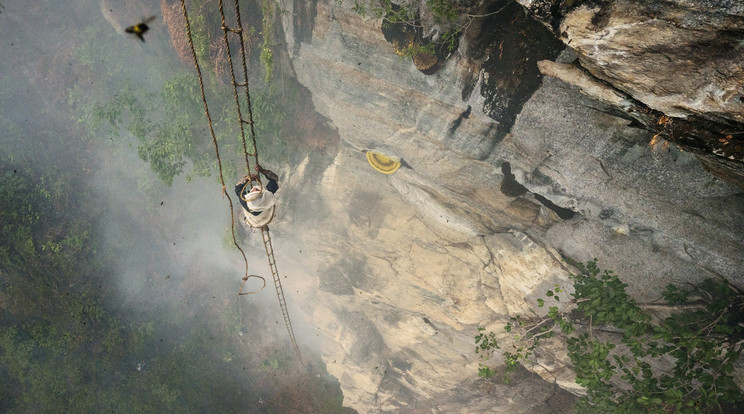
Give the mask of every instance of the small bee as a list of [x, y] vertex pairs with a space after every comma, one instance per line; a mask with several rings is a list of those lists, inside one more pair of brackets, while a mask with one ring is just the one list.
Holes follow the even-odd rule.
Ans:
[[149, 30], [148, 23], [150, 23], [157, 17], [151, 16], [140, 23], [128, 27], [124, 30], [128, 33], [131, 33], [135, 35], [144, 43], [144, 34]]

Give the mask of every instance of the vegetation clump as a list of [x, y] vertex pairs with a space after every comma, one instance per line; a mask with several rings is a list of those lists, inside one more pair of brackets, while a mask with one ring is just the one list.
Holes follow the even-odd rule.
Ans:
[[[626, 286], [612, 271], [599, 269], [595, 260], [577, 265], [579, 273], [573, 276], [573, 299], [561, 303], [560, 288], [547, 290], [545, 299], [537, 299], [537, 307], [549, 306], [547, 316], [527, 320], [515, 315], [504, 327], [506, 335], [500, 336], [481, 327], [475, 338], [476, 350], [485, 360], [504, 343], [508, 343], [502, 352], [508, 372], [534, 355], [543, 339], [559, 336], [565, 341], [578, 384], [588, 391], [576, 406], [580, 412], [619, 413], [705, 413], [739, 406], [744, 398], [733, 377], [735, 364], [740, 358], [744, 341], [744, 294], [726, 282], [708, 279], [697, 286], [668, 285], [663, 293], [664, 304], [638, 304], [626, 292]], [[655, 307], [668, 309], [672, 314], [656, 322], [649, 309]], [[494, 376], [494, 370], [482, 362], [478, 375], [485, 377]]]
[[[244, 302], [241, 316], [229, 270], [210, 269], [208, 282], [201, 272], [208, 264], [171, 259], [174, 229], [188, 227], [188, 217], [167, 202], [163, 186], [148, 194], [141, 184], [157, 174], [166, 184], [183, 171], [195, 175], [215, 171], [214, 151], [209, 145], [199, 87], [190, 64], [182, 64], [168, 45], [151, 36], [145, 44], [112, 31], [85, 2], [75, 0], [63, 9], [43, 5], [14, 10], [18, 25], [0, 25], [0, 34], [15, 50], [4, 55], [0, 80], [0, 230], [0, 412], [241, 412], [245, 411], [284, 412], [301, 409], [325, 413], [344, 412], [340, 387], [317, 361], [305, 371], [290, 370], [284, 340], [265, 328], [263, 308], [258, 302]], [[240, 154], [232, 91], [214, 71], [205, 71], [207, 95], [217, 120], [227, 119], [216, 132], [226, 153]], [[276, 138], [295, 92], [260, 85], [251, 94], [260, 138]], [[269, 141], [262, 149], [262, 161], [281, 156], [286, 139]], [[280, 349], [282, 358], [263, 365], [261, 354]], [[199, 54], [213, 53], [207, 36], [197, 39]], [[134, 148], [156, 174], [129, 160]], [[220, 23], [206, 15], [202, 30], [219, 31]], [[136, 6], [132, 0], [124, 0], [118, 9]], [[33, 24], [50, 30], [29, 30]], [[92, 23], [69, 26], [70, 21]], [[30, 67], [40, 70], [11, 70]]]
[[[471, 15], [467, 14], [465, 8], [450, 0], [427, 0], [424, 11], [412, 4], [396, 4], [389, 0], [371, 3], [358, 0], [354, 0], [352, 7], [355, 12], [363, 16], [370, 14], [377, 18], [382, 20], [382, 30], [387, 40], [391, 42], [396, 53], [402, 57], [411, 57], [418, 69], [425, 70], [430, 68], [457, 48], [459, 38], [472, 21]], [[443, 29], [442, 34], [424, 35], [421, 14], [431, 17], [431, 22]]]

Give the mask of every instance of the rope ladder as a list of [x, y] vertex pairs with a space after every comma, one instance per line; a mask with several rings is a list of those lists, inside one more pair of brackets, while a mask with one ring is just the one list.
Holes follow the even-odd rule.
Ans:
[[[247, 62], [243, 37], [244, 32], [241, 20], [238, 0], [234, 0], [236, 19], [236, 28], [227, 27], [222, 0], [219, 0], [219, 9], [223, 34], [223, 39], [227, 54], [231, 77], [234, 98], [246, 165], [246, 169], [251, 176], [250, 157], [252, 157], [256, 165], [260, 165], [258, 161], [258, 149], [256, 142], [248, 76]], [[186, 27], [186, 33], [191, 50], [195, 68], [199, 81], [201, 95], [210, 132], [218, 163], [219, 175], [223, 194], [227, 199], [231, 214], [231, 228], [233, 243], [242, 254], [245, 264], [245, 274], [239, 295], [259, 293], [266, 285], [265, 279], [260, 276], [248, 274], [248, 262], [245, 253], [238, 243], [235, 231], [235, 214], [232, 201], [226, 189], [218, 145], [204, 90], [203, 79], [194, 46], [187, 11], [184, 0], [180, 0]], [[263, 242], [272, 275], [277, 296], [287, 331], [298, 360], [303, 364], [301, 355], [293, 329], [275, 258], [270, 232], [268, 226], [260, 227]], [[235, 70], [231, 55], [228, 34], [238, 34], [239, 40], [244, 82], [238, 83], [235, 76]], [[249, 278], [257, 278], [262, 280], [264, 286], [254, 291], [242, 292], [243, 287]], [[248, 119], [244, 119], [239, 99], [238, 87], [243, 87], [245, 92]], [[253, 152], [248, 151], [244, 125], [248, 125], [253, 147]], [[255, 180], [261, 186], [260, 175], [256, 175], [247, 185], [251, 184]]]

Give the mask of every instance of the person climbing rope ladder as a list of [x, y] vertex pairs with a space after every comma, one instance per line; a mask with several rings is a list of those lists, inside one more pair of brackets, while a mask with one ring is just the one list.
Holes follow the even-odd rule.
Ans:
[[239, 199], [241, 204], [245, 210], [244, 221], [250, 226], [256, 228], [261, 228], [269, 224], [273, 218], [274, 214], [275, 204], [274, 194], [278, 189], [278, 176], [273, 172], [258, 165], [257, 164], [256, 171], [262, 173], [269, 181], [263, 187], [259, 182], [248, 189], [248, 184], [259, 179], [255, 174], [244, 177], [235, 187], [235, 192]]

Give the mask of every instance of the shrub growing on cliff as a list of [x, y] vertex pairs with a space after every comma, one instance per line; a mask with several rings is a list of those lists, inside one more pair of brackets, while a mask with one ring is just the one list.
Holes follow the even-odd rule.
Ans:
[[[624, 291], [627, 286], [611, 271], [599, 269], [594, 260], [579, 266], [580, 274], [573, 276], [575, 293], [572, 300], [563, 303], [555, 290], [546, 292], [546, 299], [537, 299], [538, 308], [550, 304], [547, 316], [532, 321], [515, 316], [505, 325], [509, 346], [503, 346], [507, 373], [537, 350], [542, 339], [558, 335], [564, 337], [576, 375], [576, 382], [586, 388], [587, 394], [581, 398], [577, 407], [580, 412], [625, 413], [647, 412], [660, 413], [700, 413], [742, 402], [743, 394], [733, 380], [734, 363], [740, 358], [744, 341], [744, 328], [740, 324], [744, 317], [744, 295], [728, 283], [708, 279], [698, 286], [683, 287], [668, 285], [663, 294], [666, 303], [661, 305], [673, 311], [672, 315], [657, 323], [652, 318], [647, 309], [653, 305], [639, 305]], [[479, 334], [475, 337], [476, 351], [487, 359], [493, 350], [501, 348], [494, 333], [479, 327]], [[482, 363], [479, 375], [487, 378], [495, 372]]]
[[[420, 54], [435, 55], [435, 47], [444, 47], [451, 53], [456, 47], [460, 36], [467, 28], [477, 16], [466, 13], [465, 9], [452, 0], [427, 0], [425, 4], [428, 12], [432, 17], [435, 23], [442, 25], [446, 28], [435, 42], [424, 44], [420, 42], [406, 46], [398, 53], [402, 56], [411, 57]], [[369, 13], [379, 19], [383, 19], [383, 25], [392, 25], [399, 24], [417, 28], [422, 27], [419, 20], [422, 10], [412, 4], [396, 4], [389, 0], [385, 0], [369, 2], [368, 0], [353, 0], [352, 9], [360, 15], [365, 16]]]

